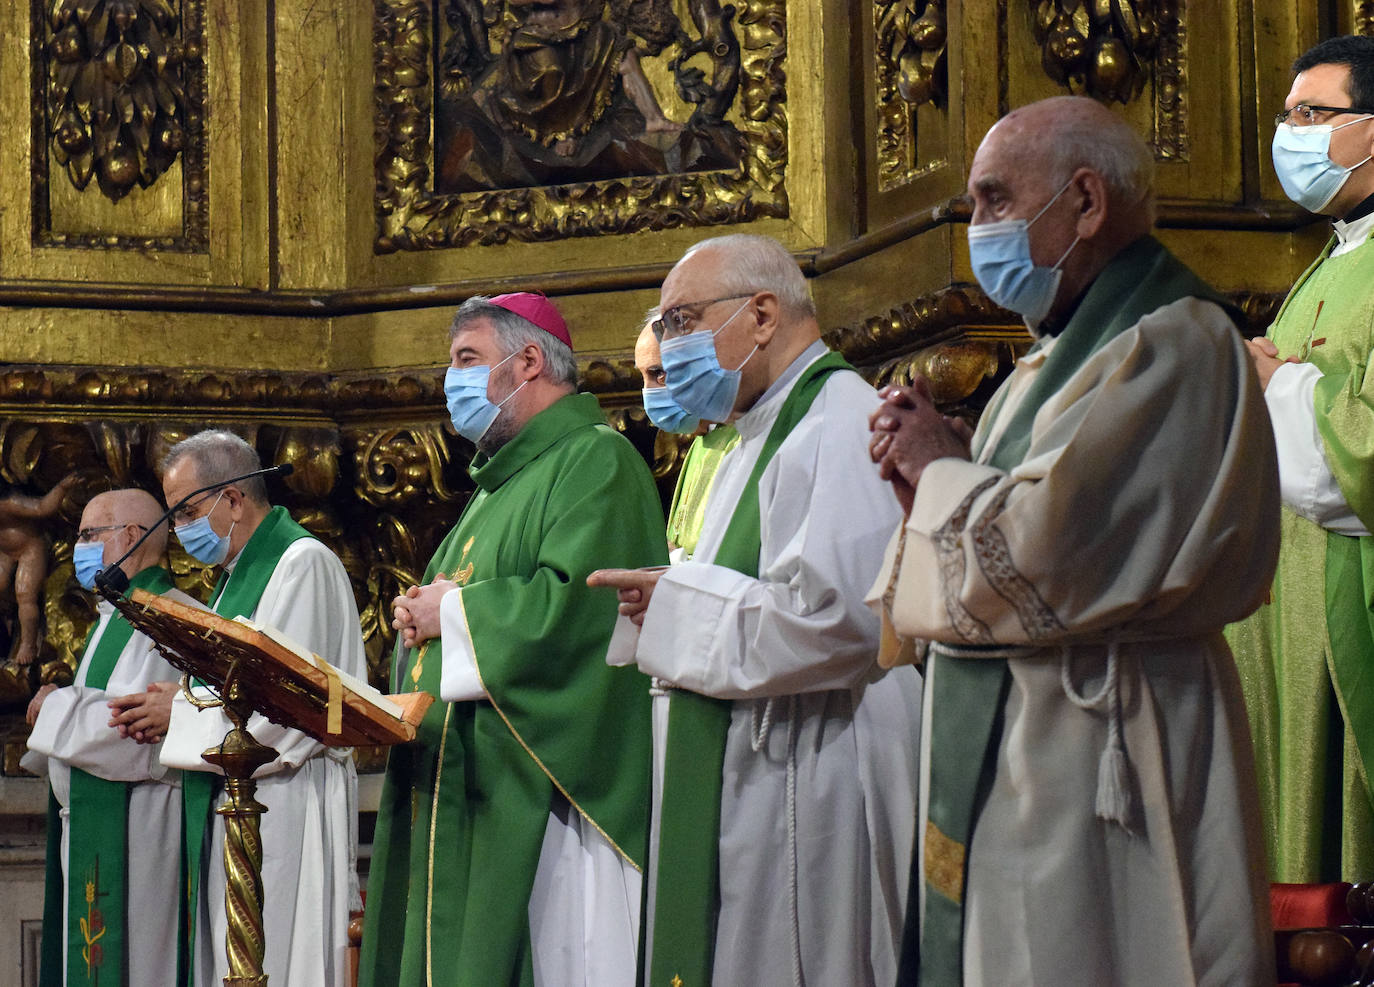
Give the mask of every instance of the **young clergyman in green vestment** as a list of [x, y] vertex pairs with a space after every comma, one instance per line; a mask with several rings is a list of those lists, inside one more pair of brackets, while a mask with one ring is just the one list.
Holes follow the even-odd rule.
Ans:
[[453, 320], [446, 394], [454, 427], [479, 448], [470, 470], [477, 491], [431, 561], [423, 585], [397, 599], [394, 612], [401, 635], [396, 686], [438, 694], [413, 743], [390, 750], [370, 875], [359, 984], [368, 987], [503, 984], [596, 985], [633, 984], [647, 834], [650, 771], [648, 680], [633, 669], [609, 668], [604, 660], [615, 619], [615, 600], [584, 585], [588, 572], [609, 557], [634, 566], [664, 563], [663, 518], [649, 471], [630, 444], [606, 425], [595, 397], [576, 393], [577, 369], [566, 324], [544, 296], [520, 293], [464, 302]]
[[643, 622], [638, 635], [622, 626], [613, 660], [633, 661], [669, 690], [667, 724], [655, 719], [655, 755], [664, 765], [652, 845], [645, 977], [650, 984], [890, 984], [895, 974], [914, 816], [920, 677], [911, 667], [885, 671], [876, 666], [879, 623], [862, 601], [899, 512], [866, 456], [867, 415], [880, 403], [872, 388], [820, 340], [813, 300], [794, 258], [774, 239], [745, 235], [705, 240], [680, 259], [662, 286], [661, 353], [670, 395], [683, 409], [707, 421], [729, 421], [741, 438], [713, 472], [692, 557], [661, 572], [600, 572], [592, 580], [618, 589], [627, 624]]
[[[56, 821], [48, 830], [49, 868], [40, 982], [46, 987], [62, 985], [177, 983], [179, 908], [185, 897], [181, 881], [181, 772], [161, 768], [156, 748], [123, 736], [111, 723], [110, 699], [176, 675], [145, 635], [136, 632], [110, 604], [101, 601], [71, 687], [42, 686], [29, 706], [29, 723], [34, 724], [23, 766], [51, 780]], [[84, 508], [73, 556], [78, 583], [92, 590], [96, 574], [119, 558], [161, 518], [157, 500], [142, 490], [126, 489], [97, 494]], [[132, 586], [197, 606], [194, 600], [173, 588], [169, 573], [160, 565], [167, 543], [165, 527], [151, 532], [134, 554], [120, 564]]]
[[[162, 461], [163, 494], [170, 505], [203, 486], [219, 484], [174, 514], [175, 534], [188, 553], [205, 564], [224, 566], [210, 600], [213, 611], [227, 618], [242, 616], [274, 629], [348, 674], [365, 680], [366, 667], [357, 609], [348, 575], [338, 558], [280, 507], [271, 506], [263, 478], [237, 479], [262, 467], [255, 449], [241, 438], [227, 431], [204, 431], [175, 444]], [[301, 731], [273, 723], [257, 712], [245, 724], [257, 741], [276, 750], [277, 758], [257, 771], [256, 799], [268, 808], [261, 820], [265, 973], [272, 985], [304, 983], [343, 987], [346, 981], [349, 912], [360, 907], [355, 866], [357, 794], [351, 748], [328, 748]], [[202, 751], [220, 744], [232, 725], [222, 709], [196, 710], [173, 683], [170, 688], [122, 698], [119, 720], [134, 729], [145, 718], [169, 724], [160, 757], [165, 764], [182, 768], [191, 888], [192, 983], [218, 985], [227, 973], [223, 817], [211, 811], [219, 802], [219, 773], [200, 758]]]
[[1152, 152], [1128, 124], [1091, 98], [1059, 97], [1014, 110], [988, 131], [968, 176], [970, 266], [991, 299], [1023, 316], [1037, 340], [993, 398], [972, 439], [939, 413], [925, 384], [887, 390], [870, 448], [906, 513], [871, 597], [927, 669], [917, 878], [910, 899], [900, 984], [1053, 984], [1057, 985], [1268, 984], [1275, 978], [1253, 768], [1238, 677], [1221, 629], [1260, 604], [1277, 554], [1278, 493], [1272, 436], [1259, 387], [1226, 303], [1153, 238]]
[[1244, 685], [1255, 745], [1273, 881], [1300, 882], [1374, 879], [1374, 807], [1370, 785], [1374, 762], [1374, 612], [1374, 429], [1374, 242], [1374, 37], [1348, 36], [1321, 42], [1295, 62], [1296, 75], [1273, 136], [1274, 167], [1288, 196], [1311, 211], [1333, 218], [1334, 236], [1294, 286], [1265, 337], [1249, 343], [1274, 426], [1283, 502], [1279, 566], [1268, 604], [1229, 632]]

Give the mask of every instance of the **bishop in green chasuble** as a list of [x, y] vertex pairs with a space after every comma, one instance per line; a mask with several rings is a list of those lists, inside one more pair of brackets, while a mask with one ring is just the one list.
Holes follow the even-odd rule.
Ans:
[[369, 884], [360, 981], [362, 985], [619, 983], [618, 969], [633, 972], [648, 824], [650, 749], [648, 679], [634, 669], [609, 667], [604, 661], [616, 613], [615, 597], [588, 589], [585, 576], [607, 560], [629, 567], [666, 563], [663, 515], [649, 471], [630, 443], [606, 425], [595, 396], [568, 393], [537, 412], [490, 456], [479, 451], [469, 471], [478, 489], [426, 568], [425, 584], [443, 586], [440, 635], [397, 653], [396, 690], [423, 689], [451, 702], [434, 703], [413, 743], [391, 749], [382, 797]]

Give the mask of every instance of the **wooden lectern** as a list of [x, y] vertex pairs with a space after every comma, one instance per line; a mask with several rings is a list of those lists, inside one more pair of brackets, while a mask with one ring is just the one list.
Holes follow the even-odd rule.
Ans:
[[[275, 751], [258, 743], [244, 727], [253, 711], [259, 712], [275, 723], [299, 729], [328, 746], [387, 745], [412, 741], [417, 727], [434, 698], [423, 692], [387, 697], [298, 648], [275, 632], [135, 589], [129, 597], [118, 596], [111, 601], [135, 628], [148, 636], [169, 662], [183, 672], [182, 691], [196, 708], [223, 707], [234, 726], [219, 746], [203, 752], [202, 759], [223, 769], [226, 800], [214, 810], [225, 818], [225, 849], [228, 976], [224, 977], [224, 987], [265, 987], [268, 978], [261, 972], [265, 948], [262, 907], [260, 815], [266, 808], [255, 801], [254, 771], [277, 757]], [[220, 698], [207, 702], [194, 696], [187, 681], [191, 675], [214, 688]]]

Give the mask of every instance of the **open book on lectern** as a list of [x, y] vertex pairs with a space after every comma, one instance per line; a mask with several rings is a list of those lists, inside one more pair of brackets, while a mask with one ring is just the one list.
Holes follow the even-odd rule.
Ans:
[[147, 635], [172, 665], [221, 691], [232, 668], [241, 694], [247, 703], [274, 723], [301, 730], [329, 746], [389, 745], [414, 740], [416, 728], [435, 697], [424, 692], [387, 696], [361, 680], [337, 669], [272, 628], [240, 618], [231, 619], [138, 589], [114, 604], [135, 628]]

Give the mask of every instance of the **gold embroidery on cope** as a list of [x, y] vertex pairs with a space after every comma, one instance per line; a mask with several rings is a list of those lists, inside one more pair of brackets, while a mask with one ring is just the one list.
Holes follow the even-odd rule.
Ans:
[[464, 545], [460, 559], [460, 567], [453, 573], [453, 581], [460, 586], [466, 586], [474, 574], [474, 566], [472, 562], [463, 565], [475, 541], [475, 536], [469, 538]]
[[961, 904], [964, 879], [966, 846], [948, 837], [932, 822], [928, 820], [924, 839], [924, 856], [926, 879], [930, 886], [956, 904]]

